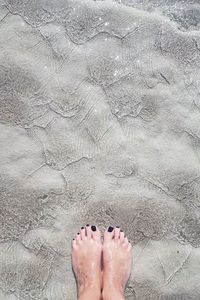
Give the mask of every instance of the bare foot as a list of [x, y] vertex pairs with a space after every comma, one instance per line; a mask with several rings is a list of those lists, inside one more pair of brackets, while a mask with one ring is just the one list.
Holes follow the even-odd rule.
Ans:
[[128, 239], [124, 236], [124, 232], [117, 227], [114, 230], [111, 226], [104, 232], [103, 255], [103, 299], [107, 300], [116, 299], [114, 300], [120, 299], [124, 299], [124, 293], [127, 282], [131, 272], [132, 260], [132, 247]]
[[101, 299], [101, 258], [102, 250], [101, 235], [99, 229], [95, 226], [91, 226], [87, 225], [86, 227], [82, 227], [80, 231], [73, 240], [72, 245], [72, 263], [77, 282], [78, 294], [78, 299]]

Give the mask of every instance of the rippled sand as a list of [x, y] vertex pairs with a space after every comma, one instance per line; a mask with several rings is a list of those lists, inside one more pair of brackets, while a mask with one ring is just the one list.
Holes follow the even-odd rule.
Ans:
[[96, 224], [103, 229], [109, 225], [119, 225], [125, 230], [134, 247], [134, 264], [126, 295], [128, 300], [200, 300], [200, 99], [200, 8], [199, 1], [158, 0], [78, 1], [60, 0], [55, 1], [0, 0], [0, 100], [0, 300], [76, 300], [76, 292], [70, 257], [71, 239], [81, 226], [87, 223]]

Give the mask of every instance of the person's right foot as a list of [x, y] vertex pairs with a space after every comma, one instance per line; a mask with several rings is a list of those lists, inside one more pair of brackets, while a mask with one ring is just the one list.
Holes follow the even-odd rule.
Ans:
[[79, 234], [78, 232], [75, 239], [72, 242], [72, 263], [74, 272], [76, 277], [78, 290], [78, 299], [85, 299], [89, 300], [96, 299], [100, 299], [101, 293], [101, 259], [102, 251], [101, 234], [98, 228], [94, 226], [87, 225], [86, 227], [82, 227]]
[[[124, 233], [119, 227], [114, 228], [110, 227], [104, 232], [103, 255], [103, 295], [104, 299], [123, 299], [124, 291], [129, 277], [131, 272], [132, 260], [132, 247], [130, 243]], [[108, 296], [113, 294], [113, 297]]]

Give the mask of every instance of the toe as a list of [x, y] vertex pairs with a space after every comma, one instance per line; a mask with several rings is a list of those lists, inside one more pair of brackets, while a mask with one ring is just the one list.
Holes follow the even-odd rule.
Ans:
[[80, 233], [77, 233], [76, 238], [77, 243], [78, 242], [81, 241], [81, 237]]
[[82, 241], [83, 240], [87, 239], [86, 238], [86, 232], [85, 227], [81, 227], [80, 233]]
[[92, 237], [92, 234], [91, 227], [88, 223], [86, 226], [86, 234], [89, 239], [93, 238]]
[[130, 251], [132, 248], [132, 246], [129, 240], [128, 245], [128, 250]]
[[123, 243], [124, 239], [124, 234], [123, 230], [120, 230], [120, 239]]
[[101, 235], [100, 230], [96, 227], [98, 226], [93, 225], [92, 227], [91, 225], [91, 230], [92, 238], [97, 241], [100, 241], [101, 239]]
[[117, 225], [117, 227], [115, 227], [114, 232], [114, 238], [115, 240], [119, 239], [120, 235], [120, 229]]
[[77, 245], [76, 240], [77, 239], [73, 239], [72, 242], [72, 246], [73, 248], [76, 247], [76, 243]]
[[114, 228], [110, 226], [111, 227], [108, 227], [105, 231], [104, 236], [104, 240], [105, 242], [110, 241], [113, 239], [114, 235]]
[[129, 242], [128, 243], [128, 238], [126, 237], [125, 236], [123, 244], [124, 246], [128, 246]]

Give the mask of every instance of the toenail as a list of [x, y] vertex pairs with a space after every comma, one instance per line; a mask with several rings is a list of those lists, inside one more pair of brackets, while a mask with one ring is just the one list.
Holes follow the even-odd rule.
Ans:
[[119, 226], [116, 226], [116, 228], [119, 228]]
[[91, 226], [92, 231], [96, 231], [96, 226]]
[[77, 233], [78, 236], [80, 233]]
[[122, 228], [120, 231], [121, 232], [123, 232]]
[[75, 240], [74, 237], [73, 240]]
[[112, 232], [113, 231], [113, 227], [110, 226], [108, 229], [108, 232]]
[[84, 227], [81, 227], [81, 229], [84, 229]]
[[86, 226], [90, 226], [88, 223]]

